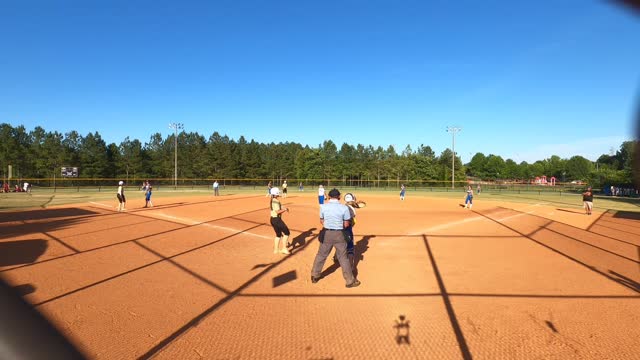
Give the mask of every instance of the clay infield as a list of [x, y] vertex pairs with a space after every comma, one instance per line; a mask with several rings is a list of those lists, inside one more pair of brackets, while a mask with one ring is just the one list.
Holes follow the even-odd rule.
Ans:
[[640, 346], [640, 215], [632, 212], [602, 211], [596, 207], [591, 217], [578, 208], [549, 203], [483, 202], [479, 195], [472, 210], [460, 208], [461, 199], [410, 197], [401, 202], [396, 196], [366, 195], [367, 207], [359, 210], [355, 232], [358, 277], [362, 286], [347, 290], [339, 268], [329, 259], [319, 283], [310, 283], [310, 269], [318, 247], [319, 224], [317, 198], [311, 193], [295, 193], [282, 201], [291, 211], [283, 216], [291, 231], [294, 249], [291, 255], [272, 254], [274, 232], [269, 224], [268, 198], [261, 194], [246, 194], [157, 199], [155, 208], [145, 209], [143, 197], [130, 199], [127, 212], [115, 212], [115, 200], [6, 213], [0, 218], [0, 275], [23, 294], [24, 298], [61, 330], [90, 359], [630, 359], [638, 359]]

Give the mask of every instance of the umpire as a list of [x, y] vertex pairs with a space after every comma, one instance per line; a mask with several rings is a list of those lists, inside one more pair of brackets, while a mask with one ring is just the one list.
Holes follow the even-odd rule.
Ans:
[[311, 279], [312, 283], [316, 283], [320, 280], [323, 267], [327, 258], [330, 254], [333, 247], [336, 247], [336, 254], [343, 273], [347, 288], [358, 287], [361, 283], [354, 276], [350, 263], [347, 256], [347, 245], [346, 236], [344, 229], [350, 225], [351, 216], [348, 207], [340, 202], [340, 192], [334, 188], [329, 193], [329, 202], [320, 206], [320, 221], [323, 226], [319, 236], [320, 246], [317, 254], [315, 258], [311, 273]]

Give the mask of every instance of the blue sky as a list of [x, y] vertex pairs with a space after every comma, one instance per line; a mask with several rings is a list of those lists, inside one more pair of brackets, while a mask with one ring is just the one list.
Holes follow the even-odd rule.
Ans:
[[409, 144], [414, 150], [421, 144], [430, 145], [437, 154], [451, 147], [452, 137], [446, 131], [447, 125], [463, 128], [456, 138], [456, 151], [466, 163], [476, 151], [529, 162], [557, 155], [566, 158], [578, 154], [594, 160], [632, 138], [634, 109], [640, 90], [640, 17], [608, 1], [561, 0], [536, 2], [486, 1], [224, 1], [0, 1], [0, 121], [30, 130], [39, 125], [50, 131], [87, 133], [98, 131], [106, 141], [120, 143], [127, 136], [147, 142], [153, 133], [170, 134], [169, 122], [184, 123], [186, 131], [196, 131], [208, 138], [215, 130], [237, 140], [241, 135], [259, 142], [295, 142], [316, 147], [326, 139], [337, 143], [394, 146], [399, 153]]

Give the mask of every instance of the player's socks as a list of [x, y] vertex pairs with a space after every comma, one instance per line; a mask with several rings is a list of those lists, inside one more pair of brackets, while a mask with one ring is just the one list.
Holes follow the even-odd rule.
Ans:
[[290, 254], [290, 253], [287, 248], [288, 241], [288, 237], [287, 235], [283, 235], [282, 240], [282, 250], [280, 250], [280, 253], [285, 254]]

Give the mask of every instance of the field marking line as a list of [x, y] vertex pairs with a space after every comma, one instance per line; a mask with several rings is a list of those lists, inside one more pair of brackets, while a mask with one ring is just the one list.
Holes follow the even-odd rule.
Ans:
[[507, 209], [510, 210], [519, 211], [519, 213], [500, 219], [494, 219], [495, 221], [502, 222], [502, 221], [511, 219], [517, 217], [533, 213], [535, 210], [526, 211], [522, 211], [528, 208], [535, 207], [537, 207], [543, 205], [550, 204], [547, 202], [541, 202], [543, 203], [538, 203], [530, 205], [524, 207], [520, 210], [511, 209]]
[[[425, 229], [421, 232], [408, 234], [411, 236], [415, 236], [439, 230], [445, 229], [462, 224], [470, 222], [482, 220], [486, 220], [486, 218], [482, 216], [475, 216], [477, 217], [468, 218], [451, 222], [430, 227]], [[511, 219], [513, 218], [530, 214], [534, 212], [534, 209], [526, 212], [522, 212], [499, 219], [494, 219], [495, 221], [500, 222]], [[522, 210], [532, 207], [543, 205], [549, 203], [537, 203], [522, 208]], [[508, 211], [509, 210], [514, 211], [514, 209], [503, 209]]]
[[116, 208], [116, 207], [109, 205], [104, 204], [96, 202], [88, 202], [91, 204], [97, 205], [113, 209]]
[[476, 217], [459, 220], [447, 223], [434, 226], [427, 228], [420, 232], [408, 234], [411, 236], [414, 236], [423, 234], [439, 230], [448, 228], [454, 226], [466, 223], [480, 220], [484, 219], [484, 218], [480, 216], [476, 216]]
[[[241, 233], [258, 237], [266, 239], [274, 239], [272, 237], [238, 229], [222, 226], [210, 224], [206, 222], [200, 222], [185, 218], [177, 217], [169, 215], [162, 213], [152, 213], [154, 214], [147, 213], [146, 216], [153, 217], [157, 217], [169, 219], [183, 224], [193, 226], [198, 225], [202, 225], [211, 228], [236, 233]], [[116, 207], [96, 202], [89, 202], [93, 204], [113, 209]]]
[[532, 211], [523, 212], [509, 216], [499, 219], [495, 219], [495, 221], [499, 222], [503, 222], [503, 221], [518, 217], [530, 214], [534, 212], [534, 210], [530, 210]]
[[214, 229], [222, 230], [234, 233], [240, 233], [262, 238], [267, 239], [272, 239], [275, 237], [272, 237], [238, 229], [222, 226], [210, 224], [206, 222], [200, 222], [185, 218], [178, 217], [161, 213], [155, 213], [155, 214], [148, 215], [152, 217], [156, 216], [169, 219], [187, 225], [193, 226], [200, 225]]

